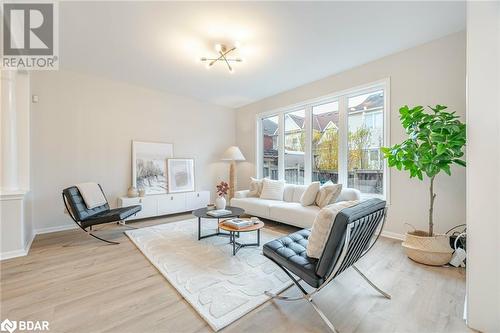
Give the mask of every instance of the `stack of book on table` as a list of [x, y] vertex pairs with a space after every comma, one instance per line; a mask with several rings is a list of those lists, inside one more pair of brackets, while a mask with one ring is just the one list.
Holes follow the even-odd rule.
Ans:
[[221, 217], [223, 216], [232, 214], [233, 213], [229, 210], [221, 209], [219, 210], [212, 210], [207, 212], [207, 216], [208, 215], [215, 217]]
[[225, 225], [236, 229], [240, 229], [248, 227], [254, 224], [254, 222], [250, 220], [246, 219], [243, 219], [235, 218], [233, 219], [229, 219], [223, 222], [224, 224]]

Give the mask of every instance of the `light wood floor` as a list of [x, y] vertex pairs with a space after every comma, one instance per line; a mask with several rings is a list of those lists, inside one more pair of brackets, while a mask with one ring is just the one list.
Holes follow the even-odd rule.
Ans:
[[[105, 226], [98, 234], [106, 238], [121, 241], [120, 245], [106, 245], [86, 235], [80, 229], [36, 236], [28, 256], [1, 262], [1, 300], [0, 319], [23, 320], [49, 320], [51, 332], [210, 332], [211, 330], [201, 318], [123, 234], [123, 227], [113, 224]], [[368, 255], [359, 262], [358, 267], [377, 284], [392, 295], [392, 300], [383, 299], [350, 268], [321, 292], [315, 299], [341, 333], [356, 332], [470, 332], [462, 319], [465, 288], [465, 273], [464, 269], [427, 267], [412, 262], [403, 254], [399, 242], [382, 238]], [[305, 301], [291, 302], [269, 301], [226, 328], [223, 332], [329, 332], [321, 319]], [[181, 215], [162, 219], [131, 223], [136, 227], [181, 220], [191, 216]], [[268, 223], [266, 227], [287, 233], [295, 230], [291, 227]], [[300, 294], [293, 287], [286, 294]]]

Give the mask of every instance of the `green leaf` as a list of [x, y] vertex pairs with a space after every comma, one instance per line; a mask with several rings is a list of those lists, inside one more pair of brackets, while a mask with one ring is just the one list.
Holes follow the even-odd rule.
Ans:
[[451, 175], [450, 167], [447, 163], [446, 165], [444, 165], [440, 168], [445, 171], [445, 173], [449, 175], [450, 177]]
[[445, 144], [441, 143], [440, 143], [437, 145], [436, 152], [439, 156], [440, 155], [446, 152], [446, 148], [447, 149]]
[[411, 178], [417, 177], [422, 180], [424, 174], [429, 177], [433, 177], [441, 172], [451, 174], [450, 165], [453, 163], [465, 166], [465, 162], [460, 159], [464, 154], [464, 149], [466, 142], [466, 126], [454, 112], [447, 112], [445, 105], [436, 104], [425, 109], [421, 106], [410, 107], [406, 105], [400, 108], [400, 120], [408, 138], [400, 144], [396, 144], [391, 147], [381, 148], [382, 155], [388, 160], [388, 166], [408, 171]]

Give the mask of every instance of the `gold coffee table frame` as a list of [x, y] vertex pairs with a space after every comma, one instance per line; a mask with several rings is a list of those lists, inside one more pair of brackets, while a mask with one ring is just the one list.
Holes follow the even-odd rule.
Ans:
[[[218, 227], [223, 230], [229, 232], [229, 242], [233, 247], [233, 256], [243, 247], [254, 246], [260, 246], [260, 230], [266, 225], [262, 221], [258, 221], [258, 223], [252, 225], [244, 228], [237, 229], [230, 226], [223, 224], [227, 219], [219, 223]], [[236, 234], [247, 232], [251, 232], [253, 231], [257, 231], [257, 243], [241, 243], [236, 241]], [[251, 220], [246, 218], [243, 220]]]

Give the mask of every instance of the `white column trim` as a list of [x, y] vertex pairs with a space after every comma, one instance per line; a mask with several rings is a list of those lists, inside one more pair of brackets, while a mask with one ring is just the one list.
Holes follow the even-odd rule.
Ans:
[[1, 156], [2, 159], [1, 164], [1, 180], [0, 187], [4, 190], [17, 190], [19, 187], [18, 166], [17, 137], [16, 102], [15, 86], [16, 76], [16, 72], [12, 70], [1, 70], [1, 91], [2, 95], [1, 102], [1, 147], [2, 151]]

